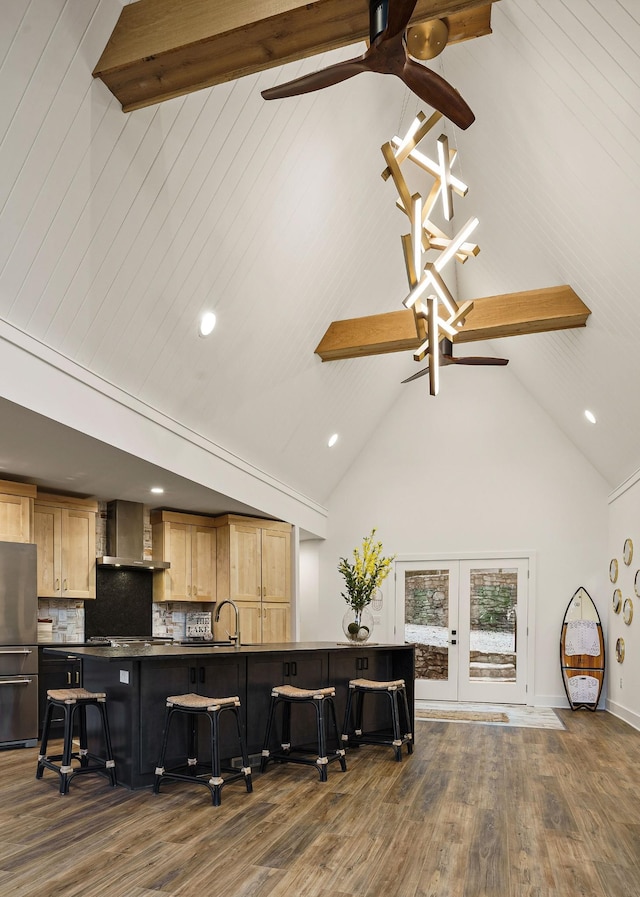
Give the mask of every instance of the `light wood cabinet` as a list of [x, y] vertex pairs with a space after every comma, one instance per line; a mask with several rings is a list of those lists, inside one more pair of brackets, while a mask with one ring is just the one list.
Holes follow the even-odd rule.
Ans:
[[10, 481], [0, 480], [0, 541], [23, 542], [34, 542], [33, 519], [34, 502], [37, 492], [36, 486], [32, 484], [26, 484]]
[[153, 597], [156, 602], [181, 601], [216, 602], [216, 554], [217, 534], [214, 519], [168, 511], [154, 510], [151, 515], [153, 546], [153, 559], [171, 562], [168, 570], [153, 572]]
[[98, 506], [96, 500], [54, 495], [38, 492], [34, 507], [34, 537], [37, 547], [37, 578], [38, 596], [43, 598], [96, 599], [96, 517]]
[[230, 598], [237, 603], [240, 613], [240, 628], [242, 640], [245, 644], [289, 641], [291, 637], [291, 538], [292, 528], [288, 523], [229, 515], [215, 519], [218, 525], [217, 568], [217, 602]]

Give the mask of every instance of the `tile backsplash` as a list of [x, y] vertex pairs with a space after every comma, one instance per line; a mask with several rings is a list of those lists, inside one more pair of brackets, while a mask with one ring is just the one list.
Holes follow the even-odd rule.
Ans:
[[52, 620], [52, 634], [50, 640], [47, 636], [46, 641], [51, 641], [55, 643], [75, 643], [84, 641], [85, 629], [85, 622], [84, 601], [76, 599], [40, 598], [38, 602], [38, 619]]

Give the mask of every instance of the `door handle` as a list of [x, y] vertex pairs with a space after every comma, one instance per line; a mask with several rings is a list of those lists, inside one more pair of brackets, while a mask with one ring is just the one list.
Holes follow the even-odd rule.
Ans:
[[30, 684], [33, 680], [25, 678], [19, 678], [21, 679], [15, 678], [17, 679], [0, 679], [0, 686], [7, 685], [17, 685]]

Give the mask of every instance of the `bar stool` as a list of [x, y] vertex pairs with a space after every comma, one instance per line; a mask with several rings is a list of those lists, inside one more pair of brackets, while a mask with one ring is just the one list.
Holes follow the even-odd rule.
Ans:
[[[406, 743], [408, 754], [413, 753], [413, 739], [404, 679], [381, 681], [365, 679], [355, 679], [350, 681], [342, 734], [342, 742], [347, 746], [356, 746], [361, 744], [388, 745], [394, 748], [396, 761], [402, 761], [402, 745]], [[386, 695], [390, 701], [392, 735], [363, 732], [362, 726], [364, 703], [364, 697], [368, 694]], [[355, 727], [351, 727], [351, 713], [354, 693], [355, 697]], [[405, 733], [403, 735], [400, 724], [400, 706], [404, 716]]]
[[[155, 772], [154, 792], [159, 794], [161, 782], [166, 779], [201, 784], [210, 789], [214, 806], [219, 806], [221, 802], [221, 791], [223, 786], [244, 777], [247, 792], [252, 792], [251, 768], [249, 763], [245, 739], [242, 730], [239, 712], [240, 702], [238, 696], [217, 698], [190, 693], [176, 696], [169, 696], [166, 701], [166, 713], [161, 752]], [[190, 721], [187, 763], [168, 770], [164, 766], [171, 722], [176, 713], [186, 715]], [[238, 742], [243, 764], [240, 770], [231, 766], [222, 766], [220, 755], [220, 715], [227, 711], [232, 712], [236, 721]], [[197, 744], [198, 720], [201, 716], [209, 719], [211, 733], [211, 769], [204, 772], [205, 766], [197, 761]], [[223, 778], [222, 771], [231, 773]], [[189, 772], [179, 772], [185, 769]]]
[[[108, 777], [112, 787], [117, 785], [106, 706], [106, 694], [102, 692], [91, 692], [81, 688], [53, 689], [47, 691], [47, 702], [40, 751], [37, 764], [36, 779], [42, 778], [45, 767], [58, 773], [60, 777], [60, 794], [68, 794], [70, 780], [77, 775], [96, 772]], [[101, 719], [105, 758], [88, 752], [88, 745], [86, 719], [86, 709], [91, 706], [96, 707]], [[62, 708], [64, 716], [63, 754], [47, 757], [47, 748], [54, 707]], [[73, 750], [74, 725], [76, 720], [76, 712], [78, 717], [79, 739], [80, 748], [77, 752]], [[72, 761], [79, 761], [79, 767], [73, 767]]]
[[[316, 766], [322, 782], [327, 782], [327, 767], [330, 762], [339, 761], [342, 771], [346, 771], [345, 751], [340, 746], [340, 740], [337, 725], [334, 701], [335, 687], [327, 687], [316, 689], [306, 689], [287, 685], [272, 688], [270, 707], [262, 753], [260, 771], [264, 772], [270, 760]], [[312, 759], [298, 754], [312, 752], [301, 747], [291, 747], [291, 707], [305, 703], [313, 705], [316, 713], [317, 731], [317, 759]], [[271, 732], [277, 707], [282, 704], [281, 750], [271, 753], [269, 748]], [[333, 756], [327, 757], [326, 722], [326, 707], [330, 708], [329, 713], [337, 748]]]

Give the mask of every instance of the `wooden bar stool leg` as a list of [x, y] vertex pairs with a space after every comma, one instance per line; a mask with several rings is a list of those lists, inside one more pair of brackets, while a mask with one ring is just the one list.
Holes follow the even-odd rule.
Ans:
[[407, 754], [413, 754], [413, 727], [409, 712], [408, 701], [405, 687], [398, 690], [401, 694], [402, 706], [404, 715], [405, 725], [405, 731], [407, 738], [406, 745], [407, 743]]
[[397, 690], [391, 690], [387, 692], [391, 703], [392, 728], [393, 732], [393, 744], [396, 761], [401, 762], [402, 758], [401, 748], [402, 746], [402, 735], [400, 729], [397, 694]]
[[173, 715], [173, 708], [167, 705], [160, 756], [155, 771], [155, 779], [153, 789], [155, 793], [159, 793], [161, 779], [164, 772], [164, 766], [168, 741], [171, 720]]
[[64, 734], [62, 762], [60, 768], [60, 794], [64, 795], [68, 793], [69, 787], [69, 781], [72, 770], [71, 758], [72, 758], [74, 718], [77, 704], [64, 704]]
[[87, 767], [89, 763], [88, 754], [88, 741], [86, 719], [86, 706], [83, 704], [77, 704], [77, 711], [79, 723], [79, 749], [77, 756], [82, 767]]
[[340, 741], [340, 737], [337, 722], [335, 706], [334, 702], [332, 698], [327, 698], [326, 700], [328, 705], [332, 724], [336, 741], [336, 753], [338, 756], [342, 771], [346, 771], [347, 767], [346, 766], [345, 751]]
[[277, 697], [272, 695], [270, 703], [270, 706], [262, 752], [261, 756], [260, 771], [262, 774], [265, 770], [270, 757], [270, 740], [274, 717], [277, 701]]
[[243, 731], [240, 716], [238, 709], [234, 707], [232, 708], [235, 715], [238, 739], [240, 745], [243, 764], [243, 768], [242, 771], [245, 777], [247, 792], [251, 793], [253, 789], [252, 786], [252, 777], [246, 744], [246, 740]]
[[318, 757], [316, 761], [320, 777], [321, 782], [327, 782], [327, 769], [328, 761], [326, 745], [326, 732], [324, 706], [324, 700], [321, 699], [312, 701], [316, 712], [317, 730]]
[[221, 789], [223, 784], [223, 780], [221, 774], [221, 765], [219, 747], [219, 719], [220, 711], [213, 711], [206, 713], [210, 721], [211, 731], [211, 758], [212, 776], [208, 783], [211, 787], [213, 806], [220, 806], [221, 800]]
[[117, 781], [110, 734], [106, 704], [104, 701], [99, 700], [97, 706], [101, 717], [103, 737], [105, 746], [106, 756], [105, 767], [108, 771], [110, 782], [113, 788], [117, 785]]
[[36, 772], [36, 778], [41, 780], [44, 770], [44, 764], [42, 761], [46, 759], [50, 725], [53, 713], [54, 706], [49, 699], [46, 706], [41, 743]]
[[350, 687], [348, 690], [347, 700], [345, 710], [341, 739], [343, 747], [349, 747], [349, 734], [352, 728], [352, 701], [354, 690]]

